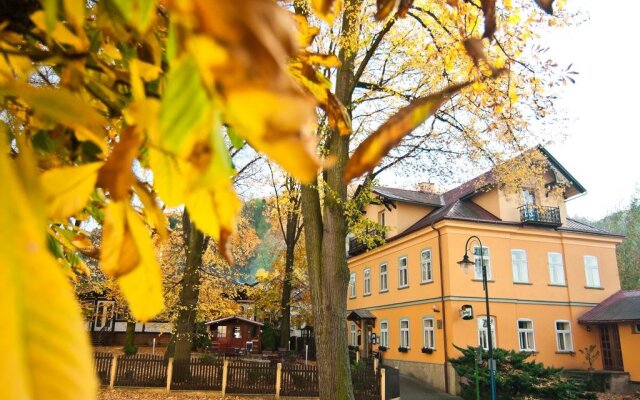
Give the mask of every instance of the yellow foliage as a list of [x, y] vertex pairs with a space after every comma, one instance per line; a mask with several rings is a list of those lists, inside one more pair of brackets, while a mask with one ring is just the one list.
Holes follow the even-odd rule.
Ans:
[[44, 197], [48, 212], [48, 218], [53, 221], [60, 220], [71, 216], [82, 210], [87, 202], [93, 190], [98, 177], [98, 169], [102, 167], [103, 163], [97, 162], [74, 167], [64, 167], [47, 170], [40, 177], [40, 182], [43, 189]]

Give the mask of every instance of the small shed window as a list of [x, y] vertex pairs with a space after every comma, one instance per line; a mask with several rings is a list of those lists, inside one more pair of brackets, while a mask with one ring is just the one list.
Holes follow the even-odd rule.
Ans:
[[233, 338], [238, 339], [242, 338], [241, 337], [241, 327], [239, 326], [234, 326], [233, 334]]

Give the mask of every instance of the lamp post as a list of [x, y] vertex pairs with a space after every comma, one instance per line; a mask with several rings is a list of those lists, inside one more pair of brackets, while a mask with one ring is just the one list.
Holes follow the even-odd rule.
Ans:
[[496, 400], [495, 373], [496, 366], [493, 357], [493, 341], [491, 327], [491, 317], [489, 305], [488, 285], [487, 278], [486, 266], [484, 262], [484, 255], [482, 243], [478, 236], [473, 235], [467, 239], [465, 246], [465, 253], [463, 259], [457, 263], [462, 267], [464, 272], [466, 273], [470, 266], [474, 266], [476, 262], [469, 260], [468, 252], [470, 243], [475, 240], [478, 244], [480, 249], [480, 262], [482, 273], [483, 286], [485, 294], [486, 316], [487, 329], [488, 351], [488, 362], [490, 374], [491, 396], [491, 400]]

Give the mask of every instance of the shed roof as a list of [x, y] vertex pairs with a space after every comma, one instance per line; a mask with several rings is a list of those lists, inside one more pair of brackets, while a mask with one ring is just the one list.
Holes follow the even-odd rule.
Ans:
[[601, 323], [626, 322], [631, 321], [640, 321], [640, 289], [635, 290], [621, 290], [615, 293], [581, 316], [578, 320], [579, 323], [586, 324], [592, 323], [596, 324]]
[[374, 314], [369, 310], [365, 309], [355, 309], [350, 312], [347, 317], [348, 322], [349, 321], [370, 320], [375, 320], [376, 318]]
[[264, 324], [257, 321], [237, 316], [230, 316], [232, 317], [227, 317], [219, 319], [206, 322], [205, 321], [205, 325], [221, 325], [229, 322], [239, 321], [257, 325], [259, 326], [263, 326]]

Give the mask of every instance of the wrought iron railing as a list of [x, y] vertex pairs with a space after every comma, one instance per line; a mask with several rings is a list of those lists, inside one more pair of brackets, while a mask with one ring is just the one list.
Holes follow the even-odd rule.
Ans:
[[560, 211], [558, 207], [538, 206], [528, 204], [519, 207], [521, 222], [527, 224], [542, 225], [555, 226], [559, 226], [562, 224], [560, 215]]

